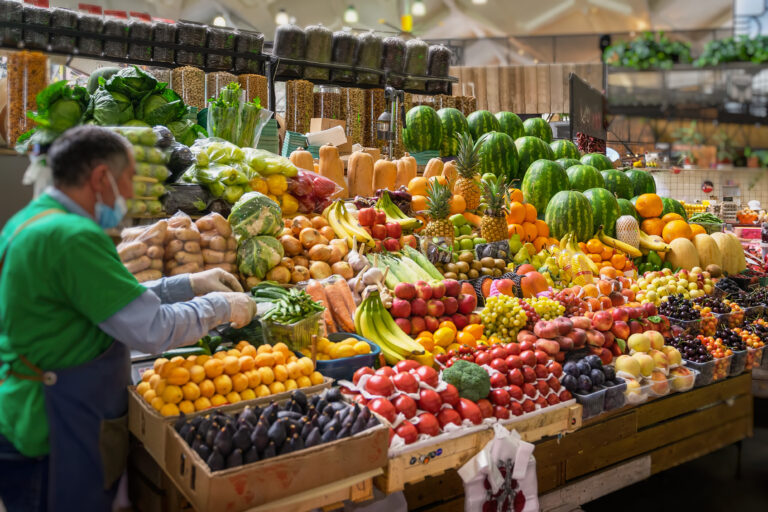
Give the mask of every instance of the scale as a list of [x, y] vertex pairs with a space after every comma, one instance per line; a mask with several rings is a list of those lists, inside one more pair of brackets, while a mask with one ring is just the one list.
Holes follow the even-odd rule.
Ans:
[[377, 135], [380, 140], [386, 140], [388, 143], [387, 157], [392, 160], [394, 152], [394, 142], [396, 139], [396, 135], [398, 123], [401, 123], [403, 128], [405, 128], [405, 122], [404, 91], [395, 89], [388, 86], [385, 90], [385, 99], [387, 103], [387, 110], [380, 115], [377, 119]]

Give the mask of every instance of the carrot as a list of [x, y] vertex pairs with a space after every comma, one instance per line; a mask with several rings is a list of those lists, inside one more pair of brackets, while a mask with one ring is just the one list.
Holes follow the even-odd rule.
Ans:
[[471, 224], [476, 227], [479, 227], [481, 223], [481, 219], [479, 216], [469, 212], [463, 212], [462, 214], [467, 221]]
[[348, 308], [345, 297], [346, 294], [341, 291], [340, 285], [343, 285], [349, 293], [347, 282], [340, 280], [333, 285], [327, 287], [325, 290], [329, 305], [338, 324], [339, 328], [347, 332], [355, 333], [355, 328], [351, 313]]
[[323, 316], [326, 334], [337, 332], [336, 323], [335, 325], [323, 285], [316, 280], [310, 280], [306, 288], [306, 292], [311, 296], [314, 301], [323, 304], [324, 308]]
[[[343, 280], [339, 280], [332, 286], [337, 290], [344, 301], [348, 315], [348, 323], [354, 330], [354, 316], [356, 307], [352, 293], [347, 282]], [[348, 332], [354, 332], [353, 330]]]

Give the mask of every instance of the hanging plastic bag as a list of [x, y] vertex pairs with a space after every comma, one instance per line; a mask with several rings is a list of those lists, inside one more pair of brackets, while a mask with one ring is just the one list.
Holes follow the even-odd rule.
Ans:
[[534, 445], [521, 440], [517, 431], [510, 431], [500, 424], [493, 425], [494, 437], [482, 450], [457, 471], [464, 482], [465, 490], [465, 512], [481, 512], [489, 510], [501, 512], [537, 512], [539, 508], [537, 493], [536, 461], [533, 455]]

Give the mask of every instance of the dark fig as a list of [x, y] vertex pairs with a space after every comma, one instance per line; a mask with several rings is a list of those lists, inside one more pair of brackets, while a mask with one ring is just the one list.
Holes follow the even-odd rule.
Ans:
[[313, 395], [309, 401], [309, 403], [313, 406], [317, 406], [318, 403], [321, 398], [320, 395]]
[[185, 440], [186, 441], [188, 433], [192, 429], [192, 425], [189, 423], [185, 423], [178, 432], [181, 438]]
[[306, 438], [312, 430], [314, 426], [312, 421], [308, 420], [304, 422], [300, 435], [302, 439], [306, 439]]
[[315, 407], [318, 412], [322, 413], [325, 408], [328, 404], [328, 403], [324, 398], [320, 398]]
[[185, 438], [186, 443], [191, 445], [197, 435], [197, 432], [195, 427], [194, 426], [190, 426], [190, 428]]
[[212, 471], [217, 471], [221, 470], [225, 468], [225, 459], [221, 452], [215, 447], [206, 462], [209, 467]]
[[279, 408], [276, 403], [271, 403], [262, 413], [262, 418], [266, 418], [266, 419], [271, 425], [276, 419]]
[[295, 451], [302, 450], [305, 446], [303, 439], [298, 435], [294, 435], [294, 436], [290, 441], [292, 447], [292, 451]]
[[285, 442], [287, 433], [283, 422], [274, 422], [268, 431], [268, 436], [271, 441], [275, 443], [276, 447], [280, 447]]
[[232, 437], [230, 433], [224, 428], [218, 432], [214, 441], [214, 447], [219, 449], [223, 456], [228, 456], [232, 452], [233, 448]]
[[296, 419], [300, 419], [302, 416], [302, 414], [298, 412], [287, 410], [285, 411], [281, 411], [277, 413], [277, 417], [278, 419], [285, 418]]
[[292, 399], [288, 403], [286, 409], [292, 411], [301, 415], [303, 415], [305, 411], [305, 407], [303, 407], [299, 403]]
[[308, 448], [314, 446], [320, 443], [321, 439], [321, 434], [319, 428], [315, 427], [310, 432], [306, 438], [304, 444]]
[[317, 423], [320, 428], [323, 429], [331, 420], [329, 417], [323, 414], [317, 419]]
[[337, 402], [342, 400], [343, 396], [339, 387], [332, 387], [325, 393], [324, 397], [327, 401], [332, 402]]
[[324, 433], [330, 429], [334, 429], [339, 430], [341, 426], [340, 422], [338, 420], [334, 419], [326, 425], [323, 429]]
[[370, 409], [369, 409], [366, 407], [362, 407], [360, 412], [359, 416], [362, 416], [367, 422], [371, 415]]
[[245, 452], [243, 456], [244, 464], [248, 464], [251, 463], [256, 462], [260, 459], [258, 451], [255, 446], [251, 446], [249, 450]]
[[212, 452], [210, 448], [205, 444], [201, 443], [196, 451], [202, 460], [206, 461], [210, 456]]
[[177, 420], [175, 421], [174, 428], [176, 431], [180, 433], [183, 427], [187, 424], [187, 420], [186, 415], [182, 412], [179, 416]]
[[251, 432], [250, 427], [241, 426], [236, 432], [233, 438], [233, 442], [234, 446], [244, 452], [251, 446], [251, 442], [250, 438]]
[[251, 435], [251, 442], [259, 451], [263, 451], [269, 443], [268, 428], [265, 423], [260, 421], [256, 426], [253, 431]]
[[200, 435], [204, 438], [211, 426], [212, 420], [208, 418], [204, 418], [200, 423], [198, 427], [197, 426], [198, 434]]
[[205, 444], [210, 447], [208, 448], [213, 448], [216, 437], [219, 432], [219, 430], [213, 427], [213, 424], [208, 430], [205, 437]]
[[350, 406], [348, 404], [342, 401], [331, 402], [331, 407], [336, 411], [341, 411], [346, 409]]
[[324, 432], [321, 438], [321, 443], [327, 443], [332, 441], [336, 439], [336, 430], [335, 428], [331, 428], [324, 431]]
[[238, 467], [243, 465], [243, 452], [239, 448], [235, 448], [232, 452], [226, 459], [226, 466], [228, 469], [231, 468]]
[[368, 421], [365, 428], [366, 429], [372, 428], [380, 424], [378, 420], [375, 416], [371, 416]]
[[252, 425], [250, 426], [255, 426], [258, 421], [258, 417], [255, 414], [251, 407], [246, 407], [240, 414], [238, 418], [238, 423], [246, 423]]
[[271, 441], [265, 449], [262, 455], [262, 459], [266, 459], [268, 458], [275, 457], [277, 454], [277, 450], [276, 446], [274, 442]]
[[350, 435], [354, 435], [364, 430], [366, 423], [366, 417], [365, 419], [361, 413], [357, 418], [353, 424], [350, 429]]
[[197, 429], [199, 429], [199, 426], [203, 419], [202, 416], [194, 416], [190, 421], [191, 425], [195, 427]]
[[302, 391], [298, 390], [294, 390], [291, 395], [291, 398], [302, 407], [302, 410], [306, 411], [308, 404], [308, 400], [306, 395]]
[[336, 439], [340, 439], [345, 438], [350, 436], [351, 427], [347, 426], [342, 428], [338, 435]]

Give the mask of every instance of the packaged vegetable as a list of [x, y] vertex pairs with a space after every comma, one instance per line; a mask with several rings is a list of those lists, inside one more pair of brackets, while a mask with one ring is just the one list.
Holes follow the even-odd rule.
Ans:
[[168, 221], [161, 220], [150, 226], [143, 226], [124, 229], [121, 234], [121, 241], [117, 248], [120, 259], [129, 271], [141, 282], [162, 278], [164, 251], [164, 242], [167, 235]]
[[269, 270], [279, 264], [282, 259], [284, 254], [282, 245], [277, 239], [272, 236], [257, 236], [247, 239], [241, 240], [238, 248], [237, 257], [238, 269], [243, 275], [263, 279]]
[[237, 274], [237, 242], [231, 227], [225, 218], [217, 213], [210, 213], [194, 222], [201, 234], [201, 246], [204, 265], [204, 269], [215, 268], [220, 268], [234, 274]]
[[177, 212], [168, 222], [168, 228], [165, 241], [164, 266], [166, 273], [171, 276], [186, 273], [192, 273], [202, 271], [204, 263], [201, 246], [201, 234], [189, 216], [181, 212]]

